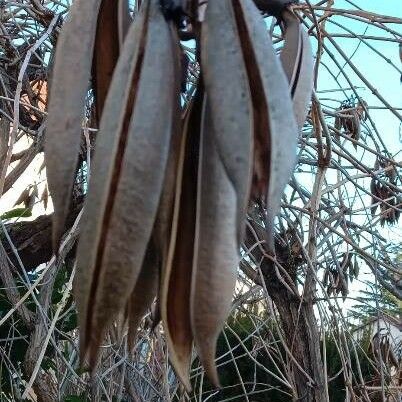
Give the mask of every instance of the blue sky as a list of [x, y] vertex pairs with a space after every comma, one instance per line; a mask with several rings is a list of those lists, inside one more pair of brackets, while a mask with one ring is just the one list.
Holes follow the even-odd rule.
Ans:
[[[362, 71], [369, 81], [386, 99], [392, 106], [402, 108], [402, 87], [400, 83], [400, 73], [391, 66], [372, 50], [362, 43], [356, 52], [357, 41], [353, 39], [336, 38], [337, 42], [349, 57], [356, 51], [351, 61]], [[392, 153], [400, 151], [399, 131], [400, 121], [388, 111], [373, 110], [369, 112], [375, 120], [384, 141]], [[372, 11], [381, 14], [402, 18], [402, 0], [355, 0], [354, 3], [368, 11]], [[402, 64], [399, 58], [399, 49], [397, 44], [393, 42], [377, 41], [368, 41], [371, 45], [394, 63], [401, 70]], [[341, 18], [336, 20], [345, 25], [356, 34], [376, 35], [393, 38], [393, 36], [375, 28], [351, 19]], [[359, 90], [359, 94], [372, 106], [384, 106], [379, 100], [367, 90]], [[333, 83], [324, 72], [320, 84], [320, 89], [333, 87]], [[337, 8], [352, 8], [345, 0], [338, 0], [334, 3]], [[327, 31], [345, 33], [342, 29], [333, 24], [327, 24]], [[397, 32], [402, 33], [401, 26], [396, 24], [386, 24]], [[357, 77], [353, 80], [357, 86], [365, 86]], [[347, 66], [344, 71], [349, 75], [355, 76]], [[402, 160], [402, 156], [396, 159]]]

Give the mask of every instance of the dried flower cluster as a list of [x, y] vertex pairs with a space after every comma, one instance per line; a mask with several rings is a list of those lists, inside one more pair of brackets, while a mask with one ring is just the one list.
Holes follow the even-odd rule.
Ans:
[[209, 2], [202, 25], [199, 48], [202, 75], [198, 82], [196, 94], [182, 114], [180, 106], [181, 54], [176, 23], [167, 17], [160, 0], [144, 0], [133, 24], [121, 1], [77, 0], [59, 38], [54, 69], [54, 84], [51, 89], [47, 135], [45, 148], [49, 187], [55, 205], [54, 240], [56, 247], [63, 234], [81, 141], [80, 132], [88, 83], [92, 74], [99, 128], [77, 255], [76, 301], [79, 315], [81, 354], [94, 367], [105, 332], [117, 319], [128, 324], [130, 337], [133, 342], [140, 319], [157, 294], [171, 361], [182, 383], [190, 389], [189, 370], [193, 341], [208, 375], [215, 384], [219, 383], [214, 360], [216, 340], [230, 310], [247, 210], [251, 200], [257, 200], [267, 207], [266, 225], [268, 229], [265, 236], [269, 251], [274, 255], [273, 220], [279, 210], [281, 197], [295, 164], [298, 133], [304, 123], [312, 88], [312, 56], [308, 38], [291, 9], [284, 7], [280, 16], [286, 29], [284, 49], [278, 59], [261, 14], [251, 0], [222, 0]]

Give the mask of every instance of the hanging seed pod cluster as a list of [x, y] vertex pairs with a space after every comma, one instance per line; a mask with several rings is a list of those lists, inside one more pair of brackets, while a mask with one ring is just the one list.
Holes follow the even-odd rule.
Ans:
[[386, 158], [378, 157], [374, 166], [375, 171], [380, 172], [377, 177], [373, 177], [370, 186], [370, 190], [372, 195], [371, 202], [371, 215], [375, 216], [378, 206], [381, 213], [379, 213], [381, 227], [386, 224], [391, 225], [398, 223], [400, 216], [400, 212], [399, 210], [402, 205], [402, 199], [400, 196], [393, 194], [392, 188], [397, 185], [397, 171], [394, 165]]
[[274, 255], [274, 219], [280, 208], [280, 200], [295, 164], [298, 136], [306, 116], [311, 95], [313, 62], [308, 37], [288, 2], [274, 2], [277, 16], [285, 31], [283, 48], [279, 58], [270, 39], [261, 13], [252, 0], [222, 0], [209, 2], [203, 15], [197, 46], [201, 70], [196, 93], [183, 111], [180, 102], [182, 56], [178, 33], [181, 11], [199, 2], [164, 2], [160, 0], [143, 0], [132, 24], [126, 1], [96, 0], [75, 0], [58, 42], [51, 91], [45, 149], [49, 186], [55, 209], [53, 236], [56, 249], [64, 232], [81, 140], [80, 134], [89, 81], [92, 76], [99, 127], [77, 251], [77, 269], [75, 295], [79, 320], [81, 357], [96, 366], [99, 348], [109, 327], [118, 320], [128, 326], [128, 340], [133, 343], [139, 322], [154, 299], [158, 296], [160, 313], [168, 344], [170, 360], [183, 384], [190, 389], [189, 371], [193, 343], [208, 375], [215, 384], [219, 383], [215, 362], [216, 341], [230, 311], [248, 204], [255, 199], [266, 206], [267, 218], [266, 242]]
[[341, 256], [341, 260], [337, 261], [334, 265], [326, 268], [323, 280], [323, 284], [326, 289], [328, 296], [334, 295], [338, 296], [341, 292], [344, 300], [345, 300], [349, 292], [349, 283], [352, 283], [354, 279], [357, 279], [359, 274], [360, 268], [355, 254], [349, 253], [345, 253]]
[[367, 104], [364, 100], [356, 102], [353, 98], [352, 100], [347, 100], [341, 103], [340, 107], [338, 110], [339, 114], [337, 116], [335, 120], [335, 128], [338, 130], [344, 130], [344, 133], [354, 140], [355, 140], [354, 145], [355, 149], [357, 149], [357, 143], [360, 139], [361, 133], [361, 125], [363, 121], [366, 121], [367, 117], [366, 112]]

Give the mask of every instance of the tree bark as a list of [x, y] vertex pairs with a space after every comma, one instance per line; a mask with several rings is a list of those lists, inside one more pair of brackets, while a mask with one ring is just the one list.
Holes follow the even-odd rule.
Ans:
[[[305, 300], [291, 292], [291, 288], [296, 288], [296, 265], [301, 261], [295, 261], [288, 247], [282, 247], [277, 243], [277, 258], [288, 275], [282, 275], [281, 281], [272, 262], [264, 256], [260, 247], [254, 247], [252, 254], [255, 261], [261, 262], [260, 267], [264, 280], [264, 284], [269, 295], [277, 309], [286, 344], [290, 370], [288, 374], [295, 388], [293, 400], [300, 402], [327, 402], [325, 390], [324, 368], [320, 350], [320, 335], [317, 321], [315, 317], [312, 301]], [[252, 225], [254, 230], [247, 229], [245, 244], [248, 250], [257, 242], [263, 240], [262, 232], [253, 221]]]
[[[26, 271], [31, 271], [37, 268], [40, 264], [47, 263], [52, 256], [52, 240], [51, 236], [52, 230], [52, 215], [42, 215], [32, 221], [27, 221], [9, 224], [6, 225], [7, 231], [14, 246], [17, 251]], [[3, 242], [4, 248], [13, 266], [19, 268], [20, 265], [12, 248], [8, 241], [4, 238]], [[82, 206], [82, 202], [73, 207], [67, 220], [67, 227], [71, 227], [75, 220]]]
[[[265, 285], [279, 313], [281, 324], [287, 345], [295, 361], [289, 360], [293, 379], [297, 392], [297, 394], [294, 399], [301, 402], [325, 402], [324, 374], [324, 369], [320, 349], [320, 335], [318, 329], [318, 324], [314, 314], [312, 302], [306, 302], [302, 303], [282, 285], [279, 282], [273, 270], [266, 267], [267, 269], [262, 268], [264, 275]], [[313, 381], [312, 383], [308, 378], [299, 368], [298, 364], [309, 376]]]

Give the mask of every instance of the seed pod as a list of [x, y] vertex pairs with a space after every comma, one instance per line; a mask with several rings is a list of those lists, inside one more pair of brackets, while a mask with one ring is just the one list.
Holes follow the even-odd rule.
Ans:
[[300, 131], [304, 124], [306, 117], [311, 96], [313, 84], [313, 59], [311, 46], [308, 35], [302, 27], [297, 17], [291, 11], [284, 11], [282, 14], [286, 30], [284, 39], [285, 43], [282, 51], [280, 57], [284, 70], [289, 82], [295, 115], [297, 124]]
[[[136, 283], [155, 221], [164, 179], [176, 106], [173, 99], [179, 100], [179, 94], [174, 92], [178, 87], [174, 66], [175, 53], [179, 50], [174, 47], [169, 26], [161, 12], [158, 0], [149, 0], [143, 3], [140, 13], [130, 29], [117, 65], [106, 101], [97, 140], [93, 169], [82, 224], [82, 233], [77, 252], [77, 274], [75, 286], [81, 333], [81, 351], [82, 357], [89, 353], [91, 367], [95, 365], [98, 347], [106, 330], [118, 313], [124, 309]], [[158, 119], [149, 119], [150, 109], [158, 110]]]
[[[297, 130], [286, 77], [267, 34], [265, 25], [261, 16], [251, 1], [226, 0], [218, 2], [210, 2], [207, 9], [202, 44], [202, 58], [206, 88], [211, 106], [212, 119], [217, 135], [216, 140], [217, 148], [229, 177], [237, 193], [238, 217], [238, 240], [242, 240], [245, 212], [247, 208], [251, 191], [252, 196], [263, 200], [268, 207], [267, 219], [268, 229], [268, 248], [274, 253], [273, 236], [273, 220], [279, 210], [281, 197], [296, 159]], [[231, 84], [237, 82], [236, 88]]]
[[64, 231], [77, 164], [81, 139], [81, 125], [84, 114], [84, 109], [90, 76], [97, 23], [97, 18], [101, 0], [76, 0], [72, 6], [67, 21], [64, 25], [58, 41], [53, 76], [53, 84], [51, 88], [45, 145], [45, 158], [47, 169], [47, 179], [55, 210], [53, 221], [53, 247], [56, 251], [60, 239]]
[[51, 192], [55, 210], [53, 221], [53, 249], [57, 249], [58, 243], [64, 231], [65, 222], [70, 204], [70, 200], [78, 159], [81, 137], [81, 125], [84, 114], [84, 106], [92, 67], [93, 86], [95, 95], [97, 119], [99, 122], [113, 73], [119, 54], [119, 45], [123, 39], [130, 22], [127, 0], [93, 0], [85, 1], [77, 0], [71, 8], [69, 19], [64, 25], [57, 46], [52, 88], [50, 97], [49, 112], [45, 145], [45, 156], [47, 167], [49, 187]]
[[[175, 109], [173, 122], [172, 132], [165, 174], [163, 187], [154, 228], [153, 236], [155, 241], [155, 246], [161, 256], [161, 272], [163, 273], [166, 267], [168, 250], [172, 227], [174, 202], [177, 177], [177, 171], [179, 162], [182, 133], [182, 122], [180, 118], [181, 112], [180, 104], [177, 101], [176, 96], [180, 89], [177, 86], [173, 91], [173, 97], [172, 102]], [[174, 82], [180, 86], [181, 70], [180, 61], [181, 57], [179, 50], [174, 58], [174, 75], [180, 78]], [[173, 47], [176, 48], [179, 39], [176, 30], [171, 27]]]
[[250, 194], [253, 170], [253, 159], [254, 147], [253, 130], [254, 120], [248, 75], [241, 46], [237, 25], [233, 10], [232, 0], [210, 1], [206, 11], [202, 32], [201, 49], [201, 56], [203, 75], [206, 90], [211, 107], [212, 120], [216, 131], [216, 140], [217, 148], [229, 177], [236, 191], [237, 197], [238, 241], [243, 237], [245, 215], [248, 205]]
[[197, 217], [192, 283], [191, 288], [191, 325], [195, 343], [199, 356], [208, 376], [215, 385], [220, 386], [215, 364], [216, 343], [225, 321], [230, 312], [232, 297], [236, 281], [239, 248], [237, 242], [236, 207], [236, 194], [232, 184], [228, 178], [219, 155], [216, 149], [214, 140], [215, 134], [208, 106], [204, 105], [203, 122], [201, 141], [198, 177]]
[[203, 94], [201, 89], [197, 94], [184, 124], [177, 175], [173, 221], [167, 263], [163, 274], [161, 294], [161, 315], [166, 335], [169, 351], [170, 360], [178, 376], [187, 389], [191, 389], [188, 373], [191, 361], [192, 337], [190, 318], [190, 292], [195, 232], [198, 166], [199, 141]]
[[[361, 133], [361, 120], [366, 120], [366, 115], [364, 107], [368, 107], [365, 101], [360, 102], [356, 105], [354, 101], [348, 100], [343, 102], [338, 110], [343, 116], [337, 116], [336, 121], [336, 128], [339, 129], [343, 128], [346, 134], [356, 141], [359, 141]], [[357, 144], [355, 141], [354, 146], [357, 150]]]
[[108, 92], [114, 69], [116, 65], [122, 45], [125, 36], [129, 27], [131, 18], [129, 14], [127, 0], [102, 0], [98, 17], [95, 43], [95, 47], [93, 65], [93, 84], [96, 102], [96, 109], [99, 122], [102, 113], [105, 100]]
[[298, 132], [289, 91], [289, 86], [285, 74], [267, 33], [265, 23], [251, 0], [244, 1], [234, 0], [233, 3], [248, 73], [252, 97], [254, 116], [254, 170], [253, 195], [261, 193], [261, 198], [267, 206], [268, 246], [271, 252], [274, 252], [273, 224], [274, 218], [280, 209], [280, 201], [286, 185], [296, 162], [296, 151]]

